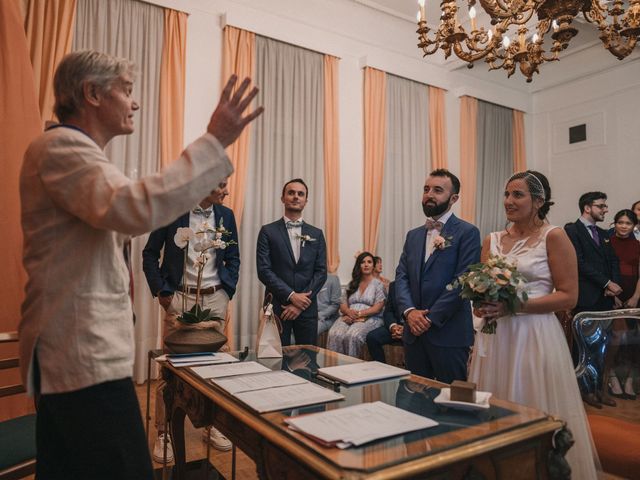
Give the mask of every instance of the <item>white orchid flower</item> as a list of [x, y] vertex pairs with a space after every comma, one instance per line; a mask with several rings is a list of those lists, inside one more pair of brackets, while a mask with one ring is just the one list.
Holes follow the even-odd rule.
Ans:
[[188, 242], [194, 239], [195, 235], [194, 231], [188, 227], [181, 227], [178, 228], [174, 237], [174, 242], [178, 248], [184, 248], [187, 246]]
[[214, 230], [213, 229], [209, 223], [209, 222], [205, 220], [205, 221], [202, 222], [199, 228], [200, 231], [205, 232], [212, 230]]

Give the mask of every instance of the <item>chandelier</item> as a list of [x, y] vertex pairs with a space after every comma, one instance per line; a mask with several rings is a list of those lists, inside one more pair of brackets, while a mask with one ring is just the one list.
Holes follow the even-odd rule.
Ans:
[[[640, 37], [640, 0], [479, 0], [480, 5], [490, 17], [491, 27], [478, 26], [476, 22], [476, 0], [466, 0], [470, 25], [469, 31], [465, 31], [458, 18], [459, 8], [455, 0], [442, 0], [440, 4], [441, 14], [439, 24], [431, 36], [432, 28], [428, 27], [425, 13], [425, 0], [418, 0], [419, 7], [417, 32], [419, 37], [418, 47], [424, 52], [424, 56], [434, 54], [439, 49], [443, 50], [447, 59], [453, 52], [471, 68], [474, 62], [484, 58], [490, 70], [505, 69], [510, 77], [518, 67], [528, 82], [532, 82], [532, 74], [539, 73], [538, 66], [545, 62], [557, 61], [561, 51], [567, 48], [570, 41], [578, 32], [571, 22], [580, 12], [584, 18], [598, 28], [604, 47], [621, 60], [631, 53]], [[548, 53], [543, 47], [545, 37], [550, 31], [552, 43]]]

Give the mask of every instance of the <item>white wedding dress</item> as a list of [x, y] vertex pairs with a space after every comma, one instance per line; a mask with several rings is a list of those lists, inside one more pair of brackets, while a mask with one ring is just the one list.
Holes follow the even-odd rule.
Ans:
[[[596, 479], [597, 458], [593, 451], [593, 444], [567, 343], [559, 322], [553, 313], [539, 314], [520, 314], [498, 318], [496, 332], [492, 335], [478, 333], [470, 368], [469, 381], [476, 383], [478, 390], [492, 392], [496, 397], [538, 409], [565, 420], [572, 433], [575, 443], [566, 456], [571, 466], [573, 479], [580, 480]], [[502, 252], [500, 239], [505, 232], [495, 232], [491, 234], [490, 251], [492, 255], [500, 255], [517, 260], [517, 268], [527, 279], [527, 292], [530, 298], [540, 297], [551, 293], [554, 289], [547, 257], [546, 238], [550, 230], [559, 227], [546, 226], [537, 242], [527, 239], [517, 242], [510, 252]]]

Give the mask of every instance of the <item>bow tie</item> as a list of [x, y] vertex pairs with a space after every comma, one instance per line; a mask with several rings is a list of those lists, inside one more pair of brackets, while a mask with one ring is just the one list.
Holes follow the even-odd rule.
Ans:
[[286, 228], [289, 229], [300, 227], [302, 226], [303, 222], [304, 221], [287, 221], [286, 224]]
[[428, 230], [435, 229], [439, 232], [441, 231], [443, 227], [443, 223], [439, 221], [435, 221], [431, 219], [427, 219], [426, 222], [426, 226]]
[[199, 206], [196, 206], [192, 211], [194, 214], [203, 216], [206, 218], [210, 217], [213, 211], [213, 209], [212, 208], [204, 209]]

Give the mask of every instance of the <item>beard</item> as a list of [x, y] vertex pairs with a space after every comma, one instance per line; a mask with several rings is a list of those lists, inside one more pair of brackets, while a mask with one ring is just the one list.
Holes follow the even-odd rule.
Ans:
[[425, 216], [433, 218], [434, 217], [441, 215], [446, 212], [450, 205], [450, 201], [451, 195], [445, 202], [432, 204], [428, 203], [423, 203], [422, 206]]

